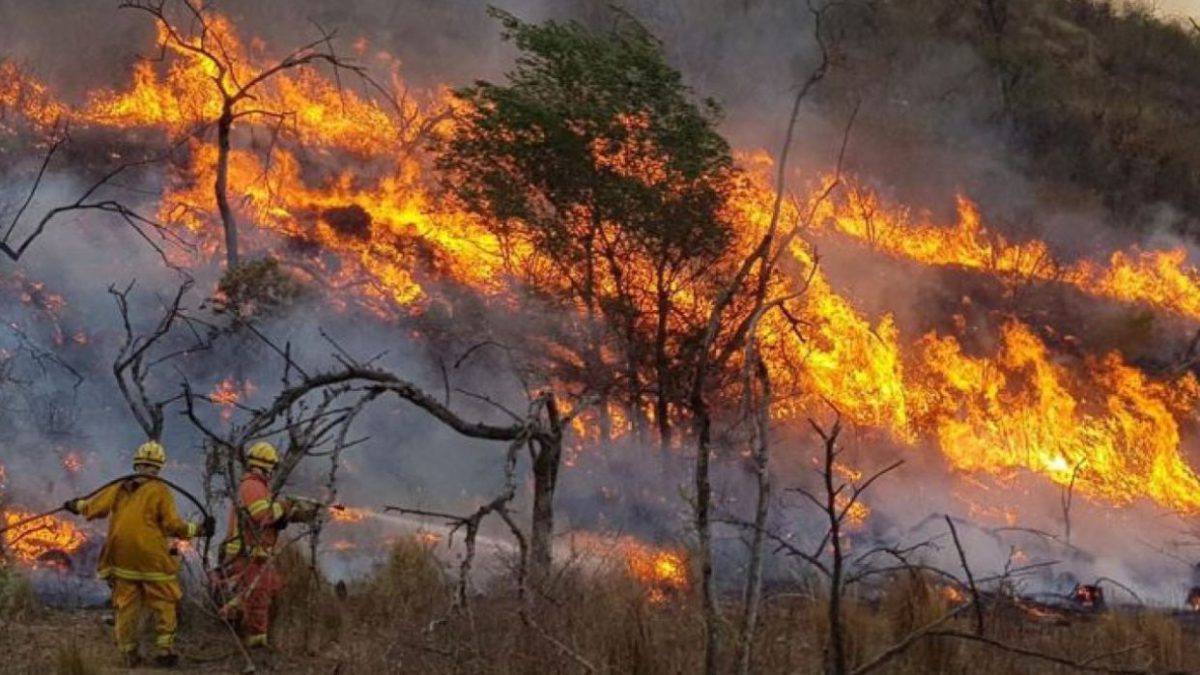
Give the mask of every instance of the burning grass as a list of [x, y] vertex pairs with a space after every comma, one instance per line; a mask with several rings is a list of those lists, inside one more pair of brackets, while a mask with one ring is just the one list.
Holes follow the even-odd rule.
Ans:
[[[518, 603], [508, 576], [483, 584], [473, 595], [470, 615], [452, 610], [453, 584], [427, 545], [413, 538], [399, 542], [374, 577], [350, 585], [344, 600], [329, 600], [340, 617], [336, 630], [310, 631], [308, 647], [327, 656], [324, 664], [293, 664], [296, 672], [321, 672], [335, 660], [350, 672], [382, 672], [389, 664], [402, 663], [411, 671], [433, 674], [539, 672], [574, 672], [575, 663], [545, 637], [564, 643], [602, 672], [653, 673], [700, 672], [703, 655], [703, 622], [698, 600], [693, 593], [659, 598], [647, 592], [647, 582], [627, 567], [586, 568], [580, 564], [561, 568], [533, 596], [534, 627], [525, 627], [516, 614]], [[1072, 615], [1050, 623], [1012, 603], [997, 603], [986, 611], [987, 636], [1001, 643], [1072, 660], [1096, 658], [1107, 667], [1162, 670], [1200, 667], [1200, 655], [1185, 647], [1200, 635], [1200, 625], [1190, 615], [1148, 610], [1122, 610]], [[861, 663], [967, 600], [933, 579], [917, 574], [896, 576], [865, 595], [848, 597], [846, 626], [852, 663]], [[824, 641], [828, 635], [827, 606], [820, 594], [802, 585], [776, 588], [767, 596], [752, 669], [756, 673], [821, 672]], [[879, 672], [901, 675], [950, 672], [1023, 673], [1067, 673], [1076, 671], [976, 642], [944, 637], [925, 639]], [[281, 644], [295, 645], [302, 637], [303, 621], [294, 615], [304, 604], [289, 601]], [[735, 592], [724, 594], [724, 616], [736, 623], [739, 611]], [[722, 630], [720, 637], [726, 659], [736, 653], [734, 630]], [[945, 625], [947, 631], [972, 631], [970, 614]], [[1136, 645], [1136, 649], [1106, 659], [1104, 653]], [[732, 672], [732, 663], [723, 663], [720, 672]]]
[[[965, 317], [953, 332], [904, 335], [891, 316], [872, 317], [817, 270], [790, 308], [800, 319], [773, 314], [762, 322], [761, 349], [781, 392], [771, 414], [783, 423], [799, 421], [827, 402], [879, 440], [939, 449], [953, 469], [998, 477], [1028, 471], [1117, 507], [1145, 499], [1181, 513], [1200, 512], [1200, 481], [1181, 451], [1182, 433], [1200, 398], [1200, 386], [1191, 374], [1171, 380], [1150, 376], [1118, 352], [1063, 358], [1036, 327], [1006, 316], [984, 350], [969, 344]], [[522, 601], [506, 576], [472, 587], [469, 606], [452, 607], [453, 585], [423, 538], [402, 541], [373, 578], [333, 590], [293, 551], [277, 562], [288, 581], [278, 603], [277, 644], [293, 653], [342, 662], [357, 671], [385, 671], [398, 661], [414, 672], [525, 672], [571, 668], [563, 646], [606, 672], [696, 672], [704, 635], [687, 551], [623, 538], [582, 536], [579, 545], [592, 557], [606, 548], [607, 564], [567, 566]], [[252, 247], [279, 255], [306, 274], [352, 290], [329, 298], [335, 304], [350, 296], [386, 319], [422, 310], [436, 287], [417, 275], [435, 271], [483, 299], [507, 294], [509, 274], [538, 262], [530, 247], [502, 247], [495, 228], [434, 197], [421, 158], [397, 151], [415, 145], [414, 129], [453, 133], [434, 122], [448, 103], [439, 97], [400, 117], [313, 71], [299, 71], [275, 79], [254, 101], [265, 113], [292, 113], [269, 159], [237, 137], [230, 161], [230, 190], [245, 220], [259, 227], [245, 234]], [[934, 227], [897, 205], [882, 204], [852, 187], [849, 201], [819, 215], [819, 223], [881, 251], [925, 266], [973, 269], [1005, 286], [1015, 278], [1066, 283], [1082, 293], [1200, 318], [1200, 278], [1181, 252], [1115, 252], [1102, 262], [1059, 266], [1041, 241], [1014, 243], [988, 232], [976, 207], [960, 196], [957, 227]], [[42, 86], [0, 67], [0, 107], [19, 108], [35, 126], [61, 116], [111, 131], [149, 128], [177, 136], [216, 116], [214, 83], [252, 79], [264, 67], [261, 50], [228, 20], [214, 15], [212, 26], [237, 67], [217, 74], [185, 44], [159, 33], [166, 60], [138, 63], [127, 88], [92, 94], [83, 110], [61, 108]], [[1181, 648], [1192, 623], [1155, 613], [1105, 614], [1099, 588], [1080, 586], [1075, 599], [1098, 614], [1049, 631], [1034, 610], [989, 616], [994, 640], [1078, 660], [1096, 657], [1094, 644], [1139, 646], [1105, 663], [1174, 668], [1192, 665]], [[850, 661], [861, 663], [964, 600], [962, 593], [910, 577], [885, 585], [879, 593], [846, 599]], [[758, 639], [755, 672], [811, 672], [821, 668], [827, 608], [820, 595], [801, 585], [768, 596]], [[217, 151], [197, 135], [165, 175], [160, 217], [199, 236], [203, 256], [218, 246], [210, 194]], [[958, 639], [931, 637], [891, 664], [891, 672], [1029, 672], [1029, 658]], [[263, 315], [300, 292], [272, 257], [231, 269], [222, 281], [216, 305], [246, 317]], [[729, 256], [741, 256], [762, 236], [774, 196], [760, 175], [748, 170], [726, 206], [735, 225]], [[83, 539], [69, 523], [46, 517], [6, 534], [6, 548], [26, 562], [78, 549]], [[611, 151], [593, 144], [596, 165], [653, 186], [664, 179], [652, 147], [618, 146]], [[227, 419], [254, 387], [230, 377], [216, 385], [209, 397]], [[703, 316], [712, 303], [711, 288], [667, 288], [673, 303]], [[803, 271], [816, 269], [813, 243], [796, 238], [789, 261]], [[606, 411], [618, 436], [637, 426], [638, 405]], [[786, 206], [783, 222], [800, 222], [824, 183], [816, 180], [815, 191]], [[21, 300], [56, 314], [63, 300], [34, 286]], [[848, 513], [848, 527], [860, 527], [870, 512], [860, 501]], [[771, 294], [787, 295], [799, 280], [772, 277]], [[365, 514], [349, 508], [332, 512], [335, 522], [357, 523]], [[727, 591], [724, 610], [732, 624], [739, 611], [736, 591]], [[632, 285], [645, 285], [650, 267], [630, 264]], [[616, 364], [614, 343], [598, 347], [604, 367]], [[330, 550], [357, 553], [355, 541], [329, 542]], [[731, 630], [719, 635], [726, 656], [736, 651]], [[600, 273], [596, 286], [608, 294], [617, 280]], [[854, 467], [837, 467], [845, 481], [862, 478]], [[635, 298], [628, 309], [634, 316], [652, 316]], [[638, 132], [648, 120], [628, 118], [625, 131]], [[564, 281], [546, 277], [538, 291], [549, 292]], [[62, 460], [68, 473], [81, 466], [69, 456]], [[253, 295], [239, 289], [265, 287], [275, 291]]]
[[[631, 567], [589, 568], [576, 564], [560, 568], [531, 595], [533, 625], [524, 625], [517, 615], [518, 601], [508, 574], [480, 583], [471, 596], [471, 613], [453, 609], [454, 581], [427, 543], [415, 537], [398, 541], [374, 575], [337, 587], [313, 574], [303, 554], [292, 550], [278, 561], [286, 583], [279, 597], [272, 639], [277, 648], [273, 668], [296, 674], [392, 672], [401, 663], [405, 671], [437, 675], [575, 672], [576, 664], [549, 640], [564, 644], [602, 672], [655, 673], [699, 672], [703, 655], [703, 621], [697, 596], [689, 592], [656, 599]], [[1076, 661], [1091, 659], [1105, 667], [1155, 671], [1189, 670], [1200, 667], [1200, 654], [1187, 647], [1200, 637], [1200, 624], [1193, 613], [1111, 607], [1108, 611], [1067, 613], [1049, 621], [1015, 603], [996, 601], [984, 612], [988, 638], [1001, 644]], [[845, 626], [851, 663], [859, 664], [968, 600], [936, 580], [916, 573], [898, 575], [847, 601]], [[115, 664], [107, 630], [96, 613], [45, 610], [18, 624], [4, 611], [6, 631], [0, 631], [0, 649], [15, 656], [6, 663], [16, 672], [104, 668]], [[828, 629], [827, 606], [819, 592], [803, 583], [773, 586], [766, 599], [751, 672], [769, 674], [820, 672]], [[878, 672], [896, 675], [963, 672], [1064, 674], [1076, 671], [972, 641], [941, 637], [924, 639]], [[232, 649], [225, 650], [226, 630], [186, 603], [179, 647], [184, 654], [203, 656], [205, 672], [236, 673], [240, 665]], [[732, 627], [740, 614], [735, 590], [723, 593], [722, 608]], [[726, 660], [736, 653], [735, 630], [721, 630], [719, 637]], [[945, 630], [971, 633], [973, 620], [969, 613], [944, 625]], [[71, 634], [74, 649], [59, 649], [62, 634]], [[733, 663], [724, 661], [719, 672], [732, 672]]]
[[[35, 564], [41, 561], [50, 561], [75, 552], [85, 543], [87, 537], [71, 521], [50, 515], [37, 518], [19, 526], [5, 531], [3, 537], [4, 550], [22, 562]], [[5, 525], [13, 525], [29, 518], [35, 514], [18, 510], [9, 510], [3, 513]]]

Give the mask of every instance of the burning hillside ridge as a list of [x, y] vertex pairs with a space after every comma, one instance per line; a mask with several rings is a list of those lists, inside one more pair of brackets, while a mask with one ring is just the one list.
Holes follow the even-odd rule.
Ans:
[[975, 204], [965, 195], [957, 195], [958, 221], [952, 225], [934, 224], [927, 215], [915, 214], [904, 205], [884, 205], [874, 192], [852, 185], [843, 193], [844, 198], [827, 205], [827, 212], [816, 220], [819, 225], [855, 239], [879, 251], [912, 259], [922, 264], [979, 270], [1003, 279], [1033, 280], [1073, 286], [1090, 295], [1146, 305], [1160, 311], [1177, 313], [1192, 320], [1200, 319], [1200, 274], [1189, 262], [1185, 248], [1145, 251], [1137, 249], [1113, 251], [1108, 257], [1107, 265], [1090, 260], [1065, 263], [1057, 259], [1050, 247], [1042, 241], [1010, 242], [1001, 234], [987, 230]]
[[[1121, 251], [1078, 262], [1059, 261], [1043, 241], [1010, 241], [989, 231], [968, 195], [956, 196], [960, 221], [945, 227], [902, 204], [885, 202], [852, 175], [823, 175], [784, 199], [775, 218], [774, 160], [762, 152], [736, 154], [737, 166], [718, 166], [711, 181], [683, 181], [661, 157], [672, 139], [660, 137], [649, 114], [620, 114], [599, 130], [579, 124], [567, 129], [588, 142], [566, 143], [601, 176], [622, 182], [621, 200], [639, 205], [648, 190], [666, 193], [666, 213], [684, 213], [695, 205], [669, 199], [693, 190], [719, 202], [714, 210], [730, 229], [706, 240], [702, 265], [688, 261], [668, 231], [660, 254], [609, 214], [581, 209], [568, 215], [574, 240], [596, 242], [595, 255], [572, 269], [572, 242], [538, 239], [504, 219], [488, 219], [446, 187], [445, 152], [471, 125], [466, 97], [443, 90], [421, 93], [406, 88], [398, 61], [361, 40], [352, 49], [362, 71], [339, 65], [274, 70], [278, 64], [318, 53], [312, 49], [288, 55], [213, 13], [204, 39], [156, 23], [163, 59], [137, 62], [124, 86], [88, 92], [71, 106], [27, 73], [6, 62], [7, 88], [0, 88], [0, 133], [46, 134], [66, 124], [87, 144], [134, 146], [147, 155], [168, 146], [170, 160], [141, 166], [137, 176], [153, 194], [148, 211], [168, 230], [197, 243], [196, 249], [167, 247], [169, 261], [195, 271], [216, 269], [227, 229], [213, 186], [225, 182], [244, 250], [270, 258], [269, 274], [314, 289], [321, 303], [352, 313], [365, 309], [381, 325], [421, 326], [411, 333], [430, 341], [451, 332], [440, 321], [461, 321], [485, 340], [494, 337], [493, 315], [520, 327], [511, 334], [542, 364], [552, 363], [552, 387], [582, 394], [560, 406], [572, 429], [565, 466], [623, 443], [642, 448], [658, 442], [664, 455], [684, 456], [695, 415], [687, 387], [704, 323], [739, 264], [776, 222], [798, 231], [763, 286], [784, 311], [764, 313], [754, 342], [773, 388], [767, 426], [800, 436], [808, 418], [834, 408], [872, 451], [837, 463], [838, 480], [861, 483], [882, 455], [934, 456], [966, 487], [951, 491], [977, 517], [1010, 526], [1025, 525], [1026, 506], [999, 489], [985, 495], [978, 485], [1016, 486], [1035, 475], [1050, 492], [1076, 493], [1101, 506], [1124, 507], [1145, 502], [1185, 516], [1200, 511], [1200, 482], [1186, 452], [1200, 387], [1192, 373], [1149, 374], [1120, 352], [1061, 352], [1041, 326], [1008, 314], [987, 325], [960, 314], [939, 323], [954, 327], [921, 332], [903, 331], [891, 314], [874, 315], [826, 274], [816, 243], [830, 231], [862, 246], [863, 255], [900, 257], [926, 268], [972, 269], [994, 287], [1029, 281], [1192, 321], [1200, 318], [1200, 277], [1183, 251]], [[609, 544], [659, 603], [688, 593], [690, 560], [682, 552], [623, 538]], [[205, 390], [223, 426], [254, 406], [257, 390], [275, 382], [222, 362]], [[712, 406], [730, 420], [741, 414], [743, 377], [754, 369], [750, 352], [740, 348], [728, 352]], [[215, 304], [253, 313], [236, 289], [255, 285], [253, 260], [228, 271], [212, 294]], [[838, 494], [833, 503], [846, 511], [845, 538], [872, 537], [872, 503]], [[329, 545], [340, 554], [357, 555], [370, 547], [348, 535]], [[361, 527], [362, 513], [350, 510], [330, 514], [337, 527]], [[28, 302], [59, 307], [68, 301], [39, 286]], [[227, 113], [231, 121], [226, 154], [214, 128]], [[556, 210], [541, 203], [523, 219], [549, 218]], [[731, 318], [717, 328], [731, 340], [740, 327]], [[624, 485], [615, 481], [605, 488], [620, 501]], [[60, 549], [60, 532], [38, 546]], [[797, 475], [809, 462], [787, 457]], [[229, 100], [253, 81], [253, 94]], [[454, 355], [443, 372], [467, 358]]]
[[[1181, 514], [1200, 511], [1200, 481], [1184, 456], [1182, 430], [1200, 396], [1200, 387], [1190, 372], [1166, 382], [1143, 373], [1114, 352], [1066, 363], [1051, 352], [1036, 329], [1012, 318], [998, 328], [991, 353], [973, 353], [953, 334], [901, 335], [890, 316], [870, 319], [824, 277], [814, 247], [800, 236], [790, 245], [790, 277], [771, 282], [780, 288], [802, 289], [788, 316], [774, 313], [764, 320], [762, 347], [780, 389], [797, 393], [774, 401], [772, 415], [780, 424], [800, 421], [828, 402], [851, 422], [905, 447], [937, 446], [954, 469], [1000, 475], [1023, 469], [1117, 506], [1147, 499]], [[231, 201], [251, 227], [242, 234], [250, 248], [277, 257], [290, 272], [326, 288], [330, 302], [365, 306], [381, 318], [421, 314], [432, 298], [423, 277], [464, 287], [504, 308], [533, 283], [557, 285], [532, 241], [499, 238], [492, 226], [437, 193], [423, 146], [456, 134], [455, 99], [444, 91], [420, 97], [405, 88], [396, 59], [359, 41], [354, 53], [383, 77], [346, 85], [351, 73], [298, 69], [274, 73], [238, 104], [226, 171]], [[157, 39], [167, 58], [137, 63], [126, 88], [91, 92], [79, 108], [57, 101], [49, 89], [7, 62], [0, 106], [9, 127], [17, 117], [34, 130], [60, 123], [117, 135], [134, 130], [185, 141], [178, 160], [165, 166], [157, 213], [162, 223], [186, 230], [202, 244], [196, 253], [172, 251], [177, 262], [200, 267], [221, 247], [212, 189], [220, 161], [211, 134], [197, 134], [222, 115], [223, 95], [267, 74], [279, 58], [261, 40], [245, 40], [229, 19], [213, 14], [204, 45], [159, 23]], [[932, 225], [900, 205], [886, 204], [845, 176], [828, 199], [830, 176], [782, 207], [781, 223], [805, 222], [858, 239], [876, 250], [933, 266], [960, 266], [993, 274], [999, 284], [1012, 275], [1073, 286], [1090, 295], [1134, 303], [1194, 319], [1200, 316], [1200, 283], [1183, 250], [1114, 252], [1107, 263], [1058, 263], [1042, 241], [1012, 242], [988, 233], [968, 197], [959, 197], [960, 221], [954, 228]], [[747, 155], [725, 208], [733, 225], [732, 251], [748, 252], [769, 225], [774, 195], [765, 178], [771, 160]], [[652, 186], [665, 180], [660, 166], [646, 162], [645, 120], [626, 118], [624, 139], [590, 146], [596, 165]], [[618, 405], [576, 421], [611, 439], [667, 415], [687, 418], [670, 406], [654, 410], [647, 401], [633, 412]], [[654, 282], [654, 269], [638, 264], [614, 277], [616, 268], [598, 270], [597, 283], [613, 294]], [[713, 300], [678, 282], [664, 287], [681, 313], [702, 314]], [[653, 296], [632, 294], [626, 298], [649, 317]], [[225, 64], [198, 48], [219, 45]], [[599, 356], [616, 368], [619, 354]], [[728, 274], [725, 261], [709, 272]]]

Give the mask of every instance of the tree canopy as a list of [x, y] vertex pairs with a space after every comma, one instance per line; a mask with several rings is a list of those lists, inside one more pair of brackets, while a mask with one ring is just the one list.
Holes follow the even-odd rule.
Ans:
[[608, 373], [612, 368], [602, 362], [600, 341], [615, 340], [624, 362], [619, 374], [598, 385], [601, 394], [620, 387], [636, 428], [644, 394], [653, 392], [657, 407], [655, 417], [665, 437], [672, 371], [683, 364], [688, 336], [696, 326], [675, 306], [681, 287], [701, 282], [704, 272], [728, 250], [732, 231], [723, 207], [736, 175], [728, 144], [716, 130], [721, 110], [712, 99], [697, 99], [665, 58], [659, 41], [631, 17], [616, 10], [610, 28], [595, 32], [576, 22], [529, 24], [502, 10], [491, 10], [503, 26], [503, 36], [520, 51], [514, 68], [501, 83], [481, 81], [455, 92], [460, 106], [455, 132], [440, 146], [437, 159], [449, 189], [472, 211], [484, 217], [509, 249], [525, 251], [513, 271], [536, 289], [584, 310], [591, 319], [607, 318], [608, 335], [593, 334], [587, 359], [591, 370]]

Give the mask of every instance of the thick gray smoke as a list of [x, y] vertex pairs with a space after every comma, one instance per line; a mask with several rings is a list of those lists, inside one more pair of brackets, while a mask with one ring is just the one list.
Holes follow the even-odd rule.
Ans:
[[[0, 348], [11, 357], [16, 388], [0, 392], [1, 453], [12, 499], [34, 507], [54, 504], [123, 471], [140, 434], [115, 390], [110, 368], [122, 331], [108, 287], [136, 281], [134, 313], [147, 326], [180, 280], [153, 252], [123, 227], [90, 216], [61, 222], [19, 265], [0, 262], [0, 274], [17, 273], [67, 301], [61, 318], [49, 318], [42, 304], [14, 297], [0, 301], [0, 318], [27, 333], [0, 334]], [[1106, 215], [1088, 204], [1062, 208], [1022, 172], [1001, 131], [992, 125], [998, 100], [974, 75], [981, 67], [975, 54], [938, 45], [906, 44], [904, 35], [893, 35], [895, 61], [884, 65], [852, 52], [847, 69], [836, 69], [801, 112], [790, 180], [797, 186], [833, 165], [849, 113], [857, 100], [860, 113], [850, 139], [847, 165], [892, 197], [949, 217], [960, 189], [978, 200], [987, 214], [1004, 223], [1021, 225], [1073, 254], [1125, 244], [1101, 225]], [[806, 3], [789, 0], [632, 0], [624, 5], [657, 36], [698, 95], [716, 97], [727, 110], [723, 130], [737, 149], [778, 151], [793, 93], [819, 60]], [[400, 58], [409, 84], [427, 88], [501, 77], [514, 55], [479, 0], [261, 0], [251, 3], [227, 1], [213, 3], [271, 49], [283, 50], [316, 36], [315, 23], [336, 31], [346, 50], [357, 37]], [[499, 489], [502, 447], [467, 441], [421, 414], [394, 401], [379, 402], [356, 428], [368, 440], [347, 454], [339, 487], [341, 500], [352, 505], [398, 504], [440, 510], [463, 510]], [[20, 62], [67, 100], [79, 101], [87, 90], [124, 85], [138, 56], [152, 56], [153, 27], [146, 16], [97, 0], [0, 0], [0, 56]], [[667, 460], [654, 472], [644, 469], [646, 448], [621, 447], [607, 461], [565, 471], [560, 492], [564, 526], [613, 528], [655, 538], [681, 539], [686, 530], [687, 459]], [[378, 363], [436, 393], [444, 388], [440, 366], [424, 343], [389, 327], [351, 320], [315, 305], [264, 328], [278, 344], [290, 343], [297, 361], [314, 370], [333, 364], [322, 329], [358, 357], [388, 352]], [[1186, 569], [1151, 550], [1162, 543], [1112, 539], [1112, 526], [1130, 532], [1159, 515], [1117, 511], [1080, 501], [1074, 541], [1105, 544], [1101, 556], [1067, 566], [1082, 580], [1103, 575], [1128, 581], [1166, 601]], [[964, 511], [960, 485], [927, 453], [881, 485], [871, 533], [880, 540], [921, 539], [940, 526], [929, 514]], [[928, 330], [922, 318], [951, 292], [939, 273], [884, 269], [874, 261], [834, 250], [832, 277], [875, 313], [895, 312], [906, 331]], [[232, 373], [259, 386], [259, 402], [276, 390], [283, 366], [263, 345], [244, 342], [196, 357], [191, 363], [195, 389], [207, 392]], [[979, 571], [994, 572], [1015, 555], [1061, 556], [1071, 551], [1029, 533], [998, 537], [971, 531], [967, 543]], [[574, 19], [595, 26], [612, 20], [607, 0], [513, 0], [495, 3], [527, 20]], [[1022, 494], [970, 494], [986, 508], [1019, 500], [1031, 527], [1058, 532], [1060, 493], [1037, 481]], [[521, 407], [522, 396], [516, 379], [494, 376], [507, 365], [495, 356], [454, 372], [454, 385]], [[173, 473], [198, 490], [201, 439], [174, 413], [166, 421]], [[781, 483], [809, 481], [811, 437], [801, 437], [778, 457]], [[735, 465], [719, 477], [727, 508], [744, 512], [751, 500], [749, 472]], [[76, 193], [82, 181], [61, 178], [46, 186], [33, 208], [46, 209]], [[808, 531], [814, 515], [795, 503], [783, 503], [778, 525]], [[298, 476], [296, 490], [322, 490], [327, 466], [315, 460]], [[468, 417], [505, 421], [496, 411], [458, 395], [454, 405]], [[188, 304], [195, 309], [216, 281], [202, 270]], [[72, 450], [83, 454], [85, 470], [72, 476], [61, 463]], [[876, 459], [917, 453], [910, 447], [864, 450]], [[934, 561], [948, 569], [958, 564], [943, 538]], [[168, 396], [176, 381], [169, 369], [152, 384]], [[62, 364], [41, 359], [32, 344], [61, 353]], [[12, 203], [21, 186], [0, 186], [0, 203]], [[735, 539], [724, 565], [733, 570], [741, 550]], [[1175, 521], [1157, 525], [1161, 539], [1175, 536]], [[615, 487], [630, 503], [607, 503]], [[75, 332], [85, 333], [90, 344], [71, 346]]]

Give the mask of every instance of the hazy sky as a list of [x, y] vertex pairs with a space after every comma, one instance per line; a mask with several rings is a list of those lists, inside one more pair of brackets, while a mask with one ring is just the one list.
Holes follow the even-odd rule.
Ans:
[[1200, 0], [1158, 0], [1152, 4], [1156, 4], [1164, 13], [1180, 14], [1188, 16], [1193, 16], [1200, 17]]

